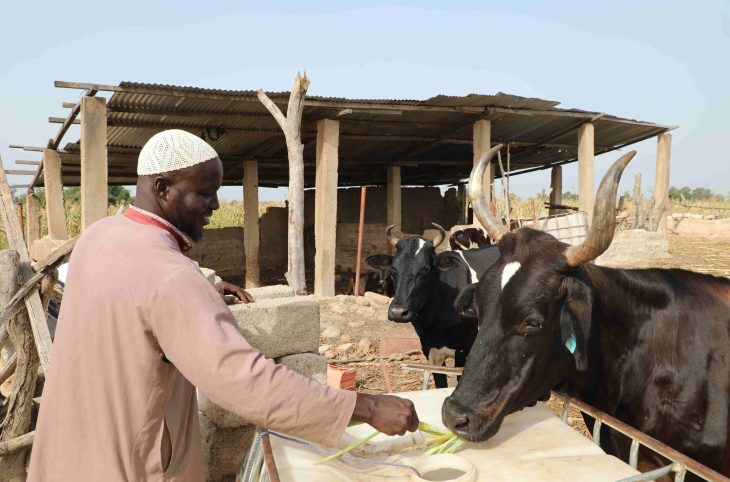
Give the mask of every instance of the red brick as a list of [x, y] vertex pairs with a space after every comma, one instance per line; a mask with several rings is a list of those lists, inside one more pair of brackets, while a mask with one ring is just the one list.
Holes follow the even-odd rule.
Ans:
[[394, 327], [387, 330], [382, 336], [380, 342], [380, 355], [386, 355], [396, 354], [416, 350], [421, 350], [421, 343], [412, 325], [410, 323], [400, 326]]

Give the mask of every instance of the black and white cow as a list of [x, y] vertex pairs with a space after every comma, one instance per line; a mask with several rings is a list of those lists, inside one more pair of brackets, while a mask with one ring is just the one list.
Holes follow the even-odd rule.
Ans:
[[[388, 310], [389, 320], [403, 323], [412, 322], [419, 337], [423, 352], [433, 364], [443, 364], [442, 349], [453, 350], [456, 366], [462, 367], [477, 334], [477, 325], [474, 319], [464, 318], [454, 309], [454, 301], [461, 290], [477, 280], [499, 257], [499, 249], [490, 247], [460, 251], [436, 253], [436, 248], [445, 238], [445, 228], [432, 223], [440, 232], [433, 241], [417, 236], [402, 239], [399, 235], [392, 234], [394, 225], [387, 227], [386, 234], [397, 249], [395, 256], [379, 255], [370, 258], [369, 264], [380, 269], [390, 268], [395, 280], [395, 294]], [[434, 374], [434, 380], [437, 387], [446, 387], [446, 375]]]

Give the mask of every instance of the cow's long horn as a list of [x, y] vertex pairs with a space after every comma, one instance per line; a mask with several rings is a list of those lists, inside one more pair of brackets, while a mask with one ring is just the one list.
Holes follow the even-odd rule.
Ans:
[[482, 155], [472, 170], [468, 185], [468, 191], [474, 214], [485, 229], [495, 242], [500, 240], [501, 238], [508, 230], [490, 211], [484, 192], [483, 181], [484, 174], [487, 166], [496, 153], [501, 149], [502, 143], [492, 148]]
[[385, 234], [391, 244], [394, 246], [403, 238], [396, 232], [397, 233], [392, 233], [392, 232], [396, 225], [394, 224], [393, 224], [386, 227]]
[[593, 260], [603, 253], [610, 245], [614, 235], [616, 220], [615, 208], [618, 185], [623, 171], [628, 164], [635, 155], [637, 151], [631, 151], [615, 161], [604, 176], [597, 191], [592, 222], [584, 242], [579, 245], [567, 248], [565, 254], [569, 265], [574, 267], [582, 265]]
[[435, 237], [433, 241], [434, 247], [438, 247], [444, 240], [446, 235], [446, 231], [441, 225], [431, 222], [432, 226], [439, 230], [439, 234]]

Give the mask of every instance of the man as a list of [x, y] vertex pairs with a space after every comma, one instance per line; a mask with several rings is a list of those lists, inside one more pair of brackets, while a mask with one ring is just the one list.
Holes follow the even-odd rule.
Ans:
[[136, 201], [123, 215], [104, 218], [85, 231], [78, 241], [71, 260], [33, 447], [28, 481], [202, 481], [204, 477], [195, 384], [214, 402], [256, 424], [330, 446], [335, 446], [351, 419], [363, 421], [388, 434], [400, 434], [417, 429], [418, 418], [411, 402], [396, 397], [367, 395], [325, 387], [273, 363], [249, 345], [241, 335], [220, 294], [236, 294], [243, 301], [249, 301], [246, 293], [229, 285], [219, 293], [183, 253], [199, 238], [213, 211], [219, 207], [217, 195], [223, 176], [222, 164], [215, 151], [202, 140], [186, 132], [172, 129], [153, 136], [140, 152]]

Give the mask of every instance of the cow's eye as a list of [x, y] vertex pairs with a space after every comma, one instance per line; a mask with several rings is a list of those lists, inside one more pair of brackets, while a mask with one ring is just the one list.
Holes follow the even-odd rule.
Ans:
[[544, 324], [544, 320], [539, 318], [530, 318], [532, 319], [528, 319], [525, 323], [526, 325], [532, 328], [542, 328]]

